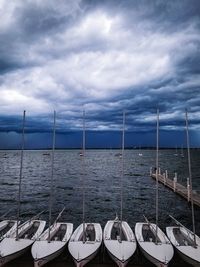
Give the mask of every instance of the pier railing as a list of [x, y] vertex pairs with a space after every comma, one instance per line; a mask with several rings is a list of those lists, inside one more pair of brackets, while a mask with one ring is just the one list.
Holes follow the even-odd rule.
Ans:
[[[187, 178], [187, 181], [186, 186], [182, 185], [183, 184], [178, 183], [178, 179], [176, 171], [172, 179], [168, 177], [168, 172], [166, 169], [161, 175], [161, 170], [159, 167], [158, 172], [158, 181], [168, 188], [174, 191], [175, 193], [179, 195], [185, 199], [189, 202], [191, 202], [191, 190], [189, 180], [189, 178]], [[196, 206], [200, 207], [200, 195], [197, 193], [193, 191], [193, 201]], [[150, 176], [154, 179], [156, 180], [156, 172], [151, 166], [150, 171]]]

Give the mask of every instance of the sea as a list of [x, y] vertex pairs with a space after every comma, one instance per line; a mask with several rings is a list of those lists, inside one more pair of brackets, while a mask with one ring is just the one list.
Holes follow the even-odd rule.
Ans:
[[[156, 157], [156, 152], [153, 148], [149, 150], [125, 149], [123, 160], [118, 149], [89, 149], [85, 151], [85, 156], [80, 156], [80, 150], [55, 150], [54, 157], [54, 162], [52, 166], [52, 150], [24, 150], [23, 159], [20, 208], [21, 212], [20, 220], [24, 222], [43, 210], [41, 218], [48, 221], [50, 192], [52, 193], [52, 223], [64, 206], [65, 209], [60, 220], [73, 223], [75, 229], [83, 220], [83, 194], [85, 197], [85, 212], [84, 216], [86, 222], [99, 222], [103, 228], [108, 220], [114, 219], [116, 215], [120, 216], [120, 205], [122, 200], [122, 212], [123, 220], [127, 221], [133, 230], [136, 222], [143, 222], [145, 215], [150, 222], [155, 222], [156, 214], [156, 183], [150, 176], [150, 168], [155, 167]], [[19, 184], [21, 151], [15, 150], [0, 150], [0, 217], [10, 210], [6, 218], [16, 218]], [[165, 232], [165, 227], [175, 224], [169, 216], [170, 214], [192, 231], [191, 207], [189, 203], [169, 189], [159, 184], [158, 193], [159, 197], [158, 218], [159, 227]], [[162, 173], [168, 170], [168, 177], [172, 179], [177, 172], [177, 181], [186, 186], [188, 174], [187, 151], [183, 151], [184, 155], [172, 149], [161, 149], [159, 153], [159, 165]], [[200, 194], [200, 150], [191, 148], [191, 161], [193, 190]], [[98, 255], [89, 266], [115, 266], [103, 247]], [[73, 266], [73, 262], [67, 251], [57, 259], [46, 265], [59, 267], [64, 266]], [[12, 262], [6, 266], [34, 266], [29, 251], [28, 254]], [[129, 266], [152, 266], [141, 254], [139, 249], [131, 261]], [[194, 206], [195, 214], [196, 232], [200, 237], [200, 208]], [[170, 266], [187, 266], [177, 255]]]

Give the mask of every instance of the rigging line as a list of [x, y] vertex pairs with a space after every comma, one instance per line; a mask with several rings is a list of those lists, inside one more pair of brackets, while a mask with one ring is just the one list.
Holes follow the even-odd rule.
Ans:
[[50, 189], [49, 206], [49, 220], [48, 237], [48, 242], [50, 242], [50, 232], [52, 212], [52, 208], [53, 194], [53, 184], [54, 168], [54, 160], [55, 144], [55, 136], [56, 120], [56, 111], [54, 111], [54, 116], [53, 131], [53, 135], [52, 150], [52, 154], [51, 171], [51, 184]]
[[21, 206], [20, 208], [21, 196], [21, 185], [22, 179], [23, 163], [24, 146], [25, 144], [24, 135], [25, 121], [26, 111], [24, 110], [23, 114], [22, 131], [22, 141], [21, 150], [20, 167], [20, 174], [19, 181], [18, 198], [18, 202], [17, 219], [16, 236], [16, 240], [20, 239], [19, 238], [19, 222], [20, 214]]
[[121, 198], [120, 205], [120, 241], [122, 241], [122, 228], [123, 212], [123, 187], [124, 171], [124, 148], [125, 132], [125, 111], [123, 111], [123, 120], [122, 137], [122, 160], [121, 165], [122, 163], [121, 168], [122, 168], [121, 172], [120, 187], [120, 200]]
[[83, 228], [83, 242], [84, 244], [86, 240], [86, 236], [85, 221], [85, 111], [83, 108], [83, 126], [82, 147], [83, 151], [82, 164], [82, 169], [83, 167], [82, 172], [83, 170], [82, 177], [82, 212]]
[[190, 183], [190, 188], [191, 204], [192, 220], [193, 229], [194, 241], [195, 246], [196, 246], [196, 242], [195, 227], [194, 209], [193, 196], [192, 179], [191, 165], [190, 150], [189, 133], [188, 121], [188, 117], [187, 108], [185, 112], [186, 125], [186, 129], [187, 145], [188, 162], [189, 179]]
[[156, 237], [155, 242], [157, 245], [158, 241], [158, 170], [159, 166], [158, 168], [159, 163], [158, 158], [159, 154], [158, 156], [159, 150], [159, 109], [157, 109], [157, 123], [156, 140]]

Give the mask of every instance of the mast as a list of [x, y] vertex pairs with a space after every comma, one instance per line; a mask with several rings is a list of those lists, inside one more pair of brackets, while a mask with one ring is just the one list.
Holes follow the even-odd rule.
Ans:
[[26, 111], [24, 110], [23, 114], [22, 131], [22, 139], [21, 152], [20, 169], [19, 185], [18, 194], [18, 202], [17, 219], [16, 236], [16, 240], [20, 239], [19, 238], [19, 232], [18, 234], [19, 226], [20, 210], [21, 194], [21, 186], [22, 176], [23, 162], [24, 146], [25, 143], [24, 136], [25, 121], [25, 117]]
[[124, 169], [124, 148], [125, 126], [125, 111], [123, 111], [123, 121], [122, 138], [122, 167], [120, 183], [120, 200], [121, 198], [120, 203], [120, 242], [122, 239], [122, 227], [123, 211], [123, 185]]
[[157, 245], [158, 239], [158, 167], [159, 169], [158, 165], [159, 163], [158, 158], [159, 154], [158, 156], [159, 150], [159, 109], [157, 109], [157, 124], [156, 141], [156, 237], [155, 242]]
[[83, 134], [82, 139], [83, 137], [82, 141], [83, 155], [82, 159], [83, 157], [82, 165], [83, 169], [82, 180], [82, 212], [83, 228], [83, 242], [84, 244], [86, 240], [85, 219], [85, 110], [83, 110]]
[[56, 111], [54, 111], [54, 117], [53, 132], [53, 136], [52, 149], [52, 153], [51, 170], [51, 184], [50, 189], [49, 206], [49, 219], [48, 236], [48, 241], [50, 244], [50, 233], [52, 212], [52, 208], [53, 194], [53, 183], [54, 167], [54, 160], [55, 144], [55, 135], [56, 119]]
[[190, 183], [190, 188], [191, 204], [192, 220], [193, 229], [194, 245], [195, 246], [196, 246], [196, 242], [195, 227], [195, 223], [194, 208], [193, 197], [192, 180], [191, 164], [190, 153], [190, 145], [189, 138], [188, 121], [188, 117], [187, 108], [185, 112], [186, 126], [186, 130], [187, 146], [188, 162], [189, 179]]

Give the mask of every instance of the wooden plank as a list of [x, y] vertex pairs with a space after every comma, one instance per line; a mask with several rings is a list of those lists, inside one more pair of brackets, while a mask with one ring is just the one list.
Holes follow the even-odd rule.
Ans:
[[[179, 183], [176, 183], [176, 187], [175, 192], [174, 189], [174, 181], [172, 179], [166, 178], [162, 175], [159, 174], [158, 177], [158, 181], [167, 187], [172, 190], [176, 193], [185, 199], [188, 200], [188, 196], [188, 192], [187, 188]], [[194, 204], [200, 207], [200, 195], [197, 193], [193, 192], [193, 200]], [[152, 172], [151, 177], [156, 180], [156, 174]], [[192, 200], [190, 199], [189, 199], [190, 202]]]

